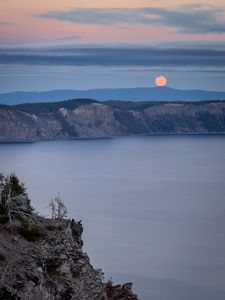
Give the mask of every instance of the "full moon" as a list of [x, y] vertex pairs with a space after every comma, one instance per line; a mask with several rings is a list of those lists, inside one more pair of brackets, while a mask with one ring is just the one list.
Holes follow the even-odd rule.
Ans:
[[159, 76], [155, 78], [155, 82], [156, 86], [157, 86], [161, 87], [166, 86], [167, 82], [167, 78], [164, 76]]

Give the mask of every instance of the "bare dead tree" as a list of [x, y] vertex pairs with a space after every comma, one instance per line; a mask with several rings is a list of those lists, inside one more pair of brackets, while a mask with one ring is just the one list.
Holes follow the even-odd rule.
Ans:
[[56, 217], [56, 204], [54, 199], [53, 198], [49, 204], [49, 206], [51, 210], [51, 215], [52, 219], [55, 219]]
[[6, 182], [4, 181], [6, 181], [5, 177], [1, 172], [0, 174], [0, 203], [1, 205], [5, 204], [3, 202], [3, 193], [5, 186]]
[[60, 195], [58, 191], [58, 193], [57, 196], [50, 202], [49, 206], [51, 209], [52, 220], [53, 219], [55, 219], [62, 220], [62, 219], [67, 217], [68, 211], [65, 204]]

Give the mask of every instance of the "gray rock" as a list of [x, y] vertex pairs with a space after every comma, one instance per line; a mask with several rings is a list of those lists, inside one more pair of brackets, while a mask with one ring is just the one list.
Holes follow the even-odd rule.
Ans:
[[71, 300], [134, 299], [131, 289], [131, 285], [124, 285], [121, 289], [124, 298], [112, 298], [107, 295], [107, 286], [103, 279], [103, 274], [101, 270], [95, 270], [91, 264], [88, 255], [82, 251], [82, 236], [83, 228], [80, 221], [60, 220], [47, 219], [39, 216], [30, 210], [30, 205], [25, 205], [29, 200], [27, 195], [15, 196], [17, 208], [21, 202], [21, 208], [25, 216], [29, 210], [29, 218], [23, 219], [17, 215], [12, 214], [12, 218], [4, 224], [0, 224], [0, 300], [12, 299], [19, 300]]
[[0, 106], [0, 141], [33, 141], [59, 139], [80, 138], [103, 138], [117, 136], [139, 134], [202, 134], [208, 133], [212, 134], [225, 133], [225, 101], [183, 102], [166, 102], [162, 103], [156, 102], [127, 102], [115, 101], [100, 103], [93, 100], [88, 102], [84, 100], [72, 100], [63, 102], [36, 104], [26, 104], [13, 107], [7, 106]]

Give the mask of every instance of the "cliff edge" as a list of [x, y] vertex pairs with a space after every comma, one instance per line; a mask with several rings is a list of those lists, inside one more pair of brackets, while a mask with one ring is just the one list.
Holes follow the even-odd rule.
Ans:
[[80, 221], [76, 221], [63, 218], [63, 214], [55, 214], [51, 220], [40, 216], [33, 210], [28, 196], [24, 187], [15, 175], [5, 177], [1, 173], [0, 178], [0, 300], [29, 300], [33, 299], [38, 300], [51, 300], [55, 299], [64, 300], [70, 299], [79, 300], [114, 300], [119, 299], [124, 300], [128, 299], [137, 300], [137, 296], [132, 293], [132, 283], [121, 285], [113, 286], [111, 282], [104, 282], [103, 274], [101, 270], [94, 269], [90, 262], [88, 255], [82, 249], [83, 244], [82, 237], [83, 228]]
[[79, 99], [60, 102], [49, 103], [23, 104], [15, 106], [0, 106], [0, 142], [29, 141], [51, 140], [58, 139], [91, 138], [100, 138], [141, 134], [143, 135], [154, 134], [225, 134], [225, 101], [181, 102], [129, 102], [117, 101], [99, 102], [89, 99]]

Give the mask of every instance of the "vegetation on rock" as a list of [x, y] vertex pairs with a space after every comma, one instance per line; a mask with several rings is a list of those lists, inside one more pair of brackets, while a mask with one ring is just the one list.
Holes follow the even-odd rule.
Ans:
[[43, 229], [42, 227], [35, 224], [33, 224], [26, 222], [22, 222], [21, 226], [18, 229], [18, 233], [24, 237], [27, 241], [35, 241], [39, 240], [44, 237], [45, 234]]
[[65, 204], [60, 196], [59, 192], [58, 195], [50, 202], [49, 206], [51, 210], [51, 214], [53, 220], [54, 219], [62, 220], [62, 219], [67, 217], [68, 212]]
[[135, 102], [115, 101], [99, 102], [92, 100], [69, 100], [67, 101], [48, 103], [24, 104], [16, 106], [4, 106], [0, 107], [0, 141], [32, 141], [62, 139], [79, 138], [93, 138], [121, 136], [140, 134], [225, 134], [225, 101], [209, 101], [187, 102], [176, 101], [166, 102]]
[[24, 185], [18, 178], [14, 173], [9, 176], [4, 176], [1, 172], [0, 177], [0, 223], [12, 222], [12, 217], [19, 218], [26, 220], [30, 220], [32, 217], [33, 209], [31, 206], [30, 201], [26, 192], [26, 189]]
[[95, 270], [90, 263], [89, 257], [82, 249], [83, 242], [81, 236], [82, 236], [83, 228], [81, 221], [70, 220], [65, 218], [67, 211], [65, 205], [60, 197], [56, 198], [53, 204], [56, 205], [52, 219], [44, 218], [35, 213], [31, 206], [30, 201], [23, 183], [22, 184], [15, 174], [8, 176], [0, 174], [0, 221], [1, 219], [0, 229], [0, 300], [29, 300], [33, 299], [38, 300], [83, 300], [87, 299], [94, 300], [114, 300], [118, 299], [125, 300], [137, 300], [137, 297], [132, 292], [130, 284], [115, 287], [104, 282], [103, 278], [103, 274], [101, 270]]

